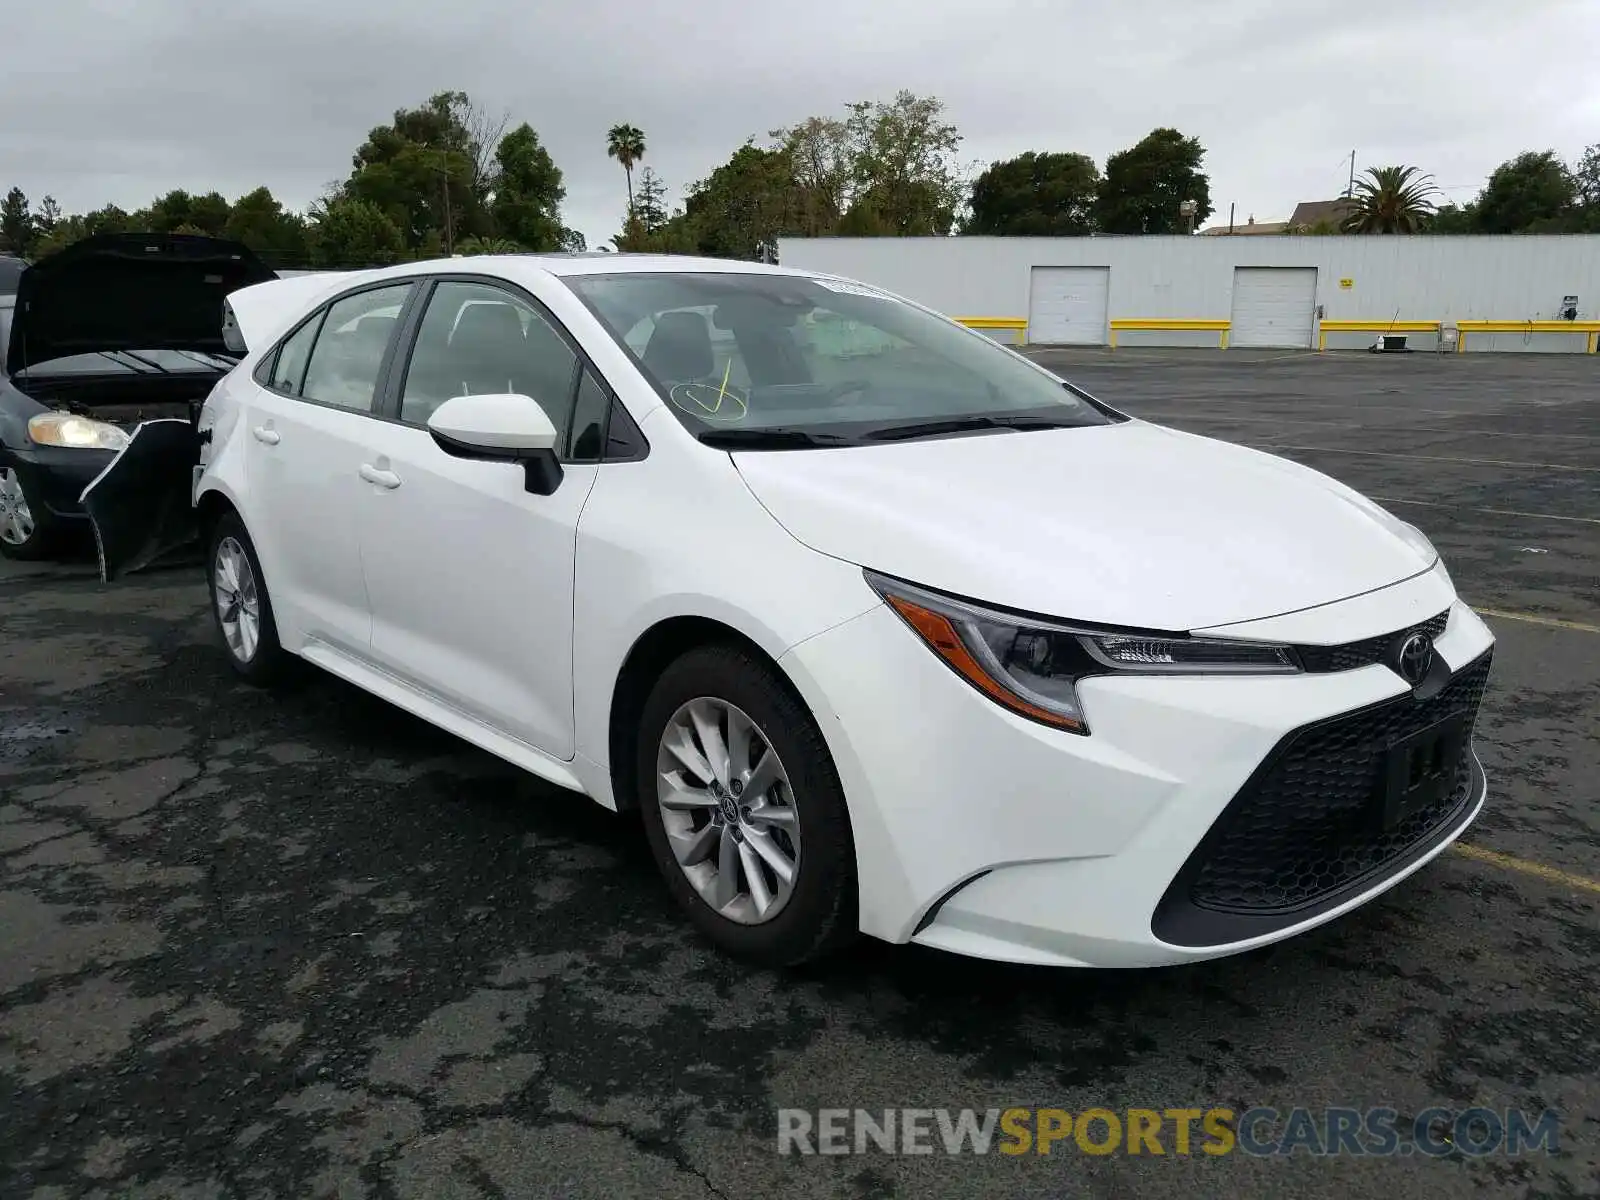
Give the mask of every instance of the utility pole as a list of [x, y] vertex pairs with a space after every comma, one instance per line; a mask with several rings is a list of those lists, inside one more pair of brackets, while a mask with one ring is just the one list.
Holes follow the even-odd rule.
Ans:
[[1356, 150], [1352, 149], [1350, 157], [1349, 181], [1345, 195], [1345, 198], [1349, 199], [1353, 198], [1354, 177], [1355, 171]]
[[449, 179], [448, 171], [441, 169], [441, 179], [443, 194], [443, 205], [445, 226], [444, 231], [444, 252], [447, 258], [453, 254], [453, 220], [450, 202]]

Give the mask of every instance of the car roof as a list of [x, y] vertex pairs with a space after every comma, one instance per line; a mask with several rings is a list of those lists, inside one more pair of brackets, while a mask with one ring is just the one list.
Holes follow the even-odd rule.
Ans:
[[703, 273], [752, 274], [797, 277], [816, 277], [816, 272], [739, 260], [679, 255], [587, 252], [580, 254], [526, 254], [459, 256], [412, 262], [356, 273], [365, 282], [426, 273], [479, 272], [515, 277], [530, 267], [558, 277], [623, 273]]

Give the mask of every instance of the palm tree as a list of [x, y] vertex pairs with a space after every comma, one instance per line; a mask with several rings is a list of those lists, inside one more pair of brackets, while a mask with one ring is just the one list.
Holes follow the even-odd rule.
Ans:
[[619, 124], [608, 130], [607, 153], [623, 166], [627, 178], [628, 198], [628, 211], [631, 217], [634, 207], [634, 199], [632, 183], [632, 169], [645, 155], [646, 147], [645, 136], [639, 128], [628, 124]]
[[1342, 222], [1342, 231], [1348, 233], [1383, 234], [1418, 233], [1435, 208], [1433, 197], [1442, 193], [1432, 182], [1432, 176], [1420, 175], [1417, 168], [1409, 166], [1389, 166], [1368, 169], [1355, 184], [1352, 209]]
[[517, 242], [508, 238], [472, 236], [462, 241], [456, 248], [457, 252], [465, 256], [484, 255], [501, 255], [522, 253], [525, 249]]

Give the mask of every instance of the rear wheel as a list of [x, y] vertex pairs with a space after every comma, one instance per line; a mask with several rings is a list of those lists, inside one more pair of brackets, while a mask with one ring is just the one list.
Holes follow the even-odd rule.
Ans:
[[208, 557], [212, 613], [228, 662], [235, 672], [253, 684], [265, 685], [278, 681], [287, 669], [289, 657], [278, 642], [271, 602], [253, 545], [238, 515], [228, 511], [216, 523], [211, 533]]
[[704, 646], [687, 653], [664, 670], [645, 705], [641, 720], [637, 767], [640, 807], [651, 849], [673, 895], [699, 929], [725, 951], [770, 965], [792, 965], [824, 956], [850, 940], [857, 932], [854, 848], [844, 796], [825, 742], [806, 709], [757, 655], [736, 646]]
[[54, 552], [57, 542], [53, 529], [46, 520], [36, 516], [19, 474], [11, 466], [0, 466], [0, 555], [16, 560], [31, 561], [48, 557]]

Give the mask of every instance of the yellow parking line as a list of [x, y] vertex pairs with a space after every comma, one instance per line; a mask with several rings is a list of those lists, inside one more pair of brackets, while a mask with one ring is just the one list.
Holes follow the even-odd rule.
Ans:
[[1455, 509], [1497, 515], [1506, 515], [1523, 518], [1542, 519], [1594, 524], [1600, 524], [1600, 518], [1594, 518], [1540, 513], [1434, 502], [1369, 494], [1369, 498], [1384, 503], [1393, 503], [1448, 509]]
[[1502, 619], [1514, 620], [1589, 633], [1600, 633], [1600, 626], [1533, 614], [1511, 612], [1502, 610], [1474, 606], [1474, 611], [1483, 616]]
[[1473, 845], [1456, 843], [1453, 848], [1456, 853], [1478, 862], [1534, 877], [1555, 885], [1596, 893], [1600, 893], [1600, 880], [1592, 879], [1542, 864]]

